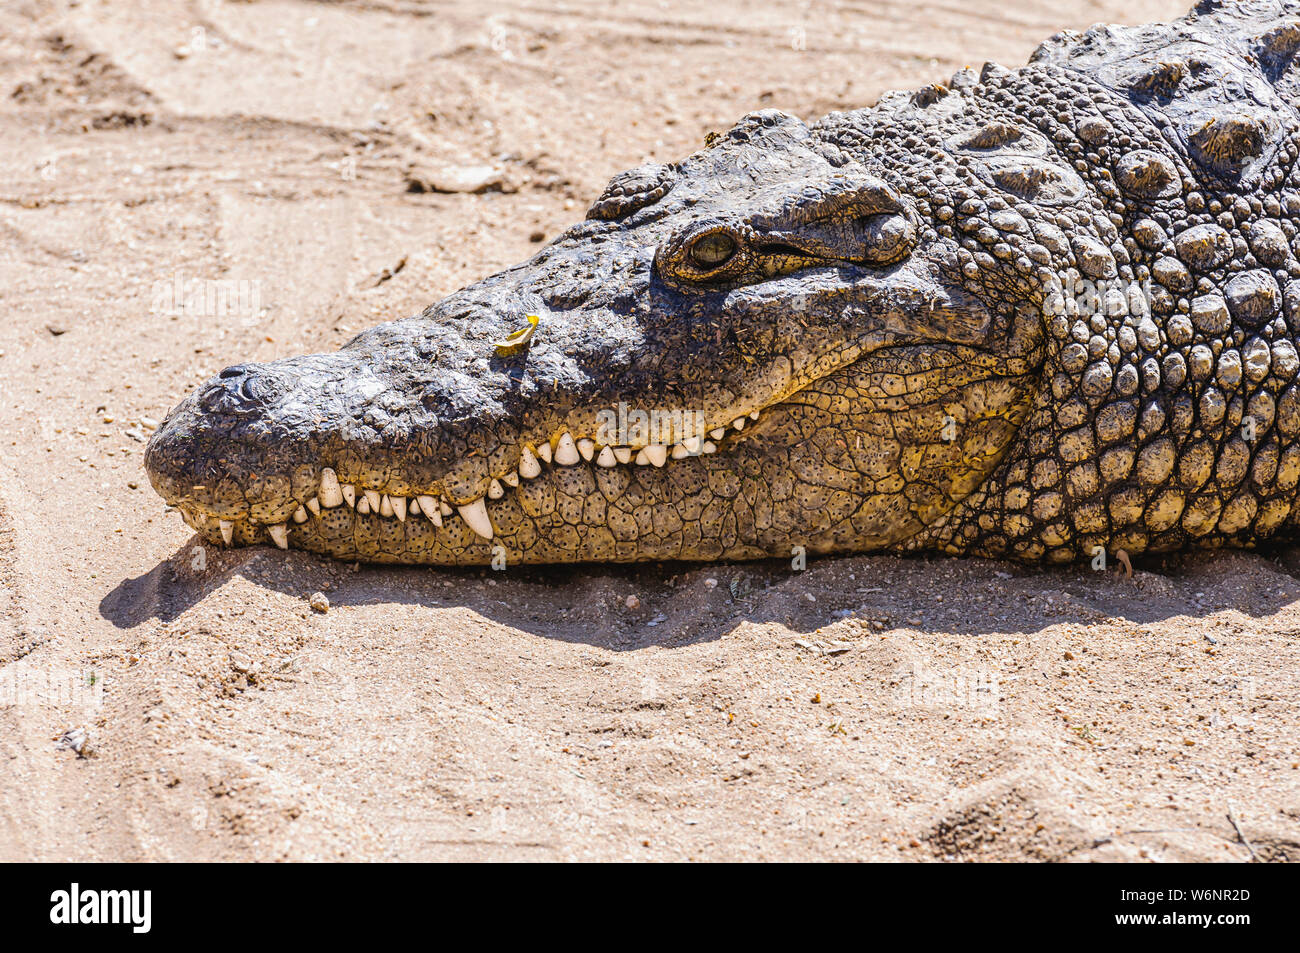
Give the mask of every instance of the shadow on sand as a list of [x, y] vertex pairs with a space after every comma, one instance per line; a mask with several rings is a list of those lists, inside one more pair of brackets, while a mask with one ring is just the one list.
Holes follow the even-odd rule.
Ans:
[[1191, 623], [1230, 608], [1252, 618], [1266, 617], [1300, 597], [1300, 553], [1289, 548], [1270, 552], [1208, 551], [1140, 558], [1131, 579], [1115, 566], [1100, 572], [1086, 566], [1042, 568], [989, 560], [936, 557], [861, 556], [813, 558], [801, 572], [782, 560], [727, 564], [668, 563], [452, 570], [422, 567], [355, 566], [296, 551], [282, 552], [265, 547], [221, 551], [195, 537], [145, 575], [122, 580], [100, 603], [100, 614], [120, 628], [174, 620], [239, 576], [261, 588], [301, 598], [326, 588], [332, 606], [411, 605], [434, 609], [459, 608], [535, 636], [622, 650], [717, 640], [743, 623], [776, 624], [798, 633], [809, 633], [848, 617], [871, 629], [905, 628], [976, 636], [992, 632], [1032, 632], [1062, 621], [1087, 624], [1121, 619], [1139, 625], [1184, 616]]

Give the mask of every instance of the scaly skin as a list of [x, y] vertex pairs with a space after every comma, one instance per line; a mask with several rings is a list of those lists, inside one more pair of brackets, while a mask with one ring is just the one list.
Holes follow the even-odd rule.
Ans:
[[[290, 545], [346, 559], [455, 565], [668, 559], [739, 559], [807, 552], [932, 551], [1064, 562], [1107, 552], [1247, 544], [1293, 532], [1300, 466], [1299, 264], [1297, 260], [1300, 3], [1253, 2], [1204, 4], [1175, 23], [1057, 35], [1015, 72], [991, 64], [912, 94], [888, 93], [875, 108], [828, 116], [812, 126], [776, 111], [756, 112], [682, 162], [618, 175], [581, 223], [525, 263], [448, 297], [416, 317], [367, 330], [338, 352], [230, 368], [175, 408], [150, 442], [145, 460], [154, 488], [208, 540]], [[599, 414], [619, 407], [680, 412], [659, 434], [610, 433]], [[540, 314], [533, 339], [509, 352], [493, 346]]]

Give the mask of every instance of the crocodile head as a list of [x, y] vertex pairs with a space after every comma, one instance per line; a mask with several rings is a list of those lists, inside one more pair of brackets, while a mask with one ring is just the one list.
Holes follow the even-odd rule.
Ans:
[[154, 488], [211, 542], [277, 542], [342, 558], [384, 562], [469, 564], [736, 558], [913, 547], [983, 485], [1005, 455], [1033, 403], [1044, 357], [1040, 264], [971, 241], [959, 227], [961, 195], [995, 194], [998, 163], [987, 157], [977, 170], [961, 153], [989, 153], [978, 123], [966, 121], [965, 141], [902, 134], [865, 149], [835, 115], [813, 127], [777, 111], [752, 114], [689, 158], [670, 166], [643, 166], [614, 178], [586, 218], [530, 260], [452, 295], [417, 316], [367, 330], [337, 352], [229, 367], [175, 407], [149, 443], [145, 461]]

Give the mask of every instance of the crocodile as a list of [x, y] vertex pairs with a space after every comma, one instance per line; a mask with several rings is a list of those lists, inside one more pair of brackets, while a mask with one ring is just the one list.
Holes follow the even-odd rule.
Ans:
[[144, 461], [154, 489], [208, 542], [231, 545], [271, 542], [353, 561], [455, 565], [751, 559], [795, 554], [931, 552], [1055, 563], [1194, 547], [1252, 546], [1293, 535], [1300, 518], [1300, 357], [1300, 171], [1300, 4], [1294, 0], [1204, 1], [1172, 23], [1059, 32], [1017, 70], [990, 63], [915, 91], [889, 91], [873, 106], [808, 122], [776, 110], [755, 111], [678, 163], [643, 165], [614, 177], [584, 217], [527, 261], [454, 293], [413, 317], [369, 328], [335, 352], [228, 367], [176, 406], [150, 439]]

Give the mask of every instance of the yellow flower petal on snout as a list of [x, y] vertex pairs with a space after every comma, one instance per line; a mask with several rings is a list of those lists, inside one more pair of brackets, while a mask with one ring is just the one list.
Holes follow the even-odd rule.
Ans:
[[526, 314], [527, 326], [511, 332], [506, 338], [491, 342], [498, 354], [503, 356], [512, 353], [523, 346], [529, 343], [533, 336], [539, 323], [540, 317], [535, 314]]

